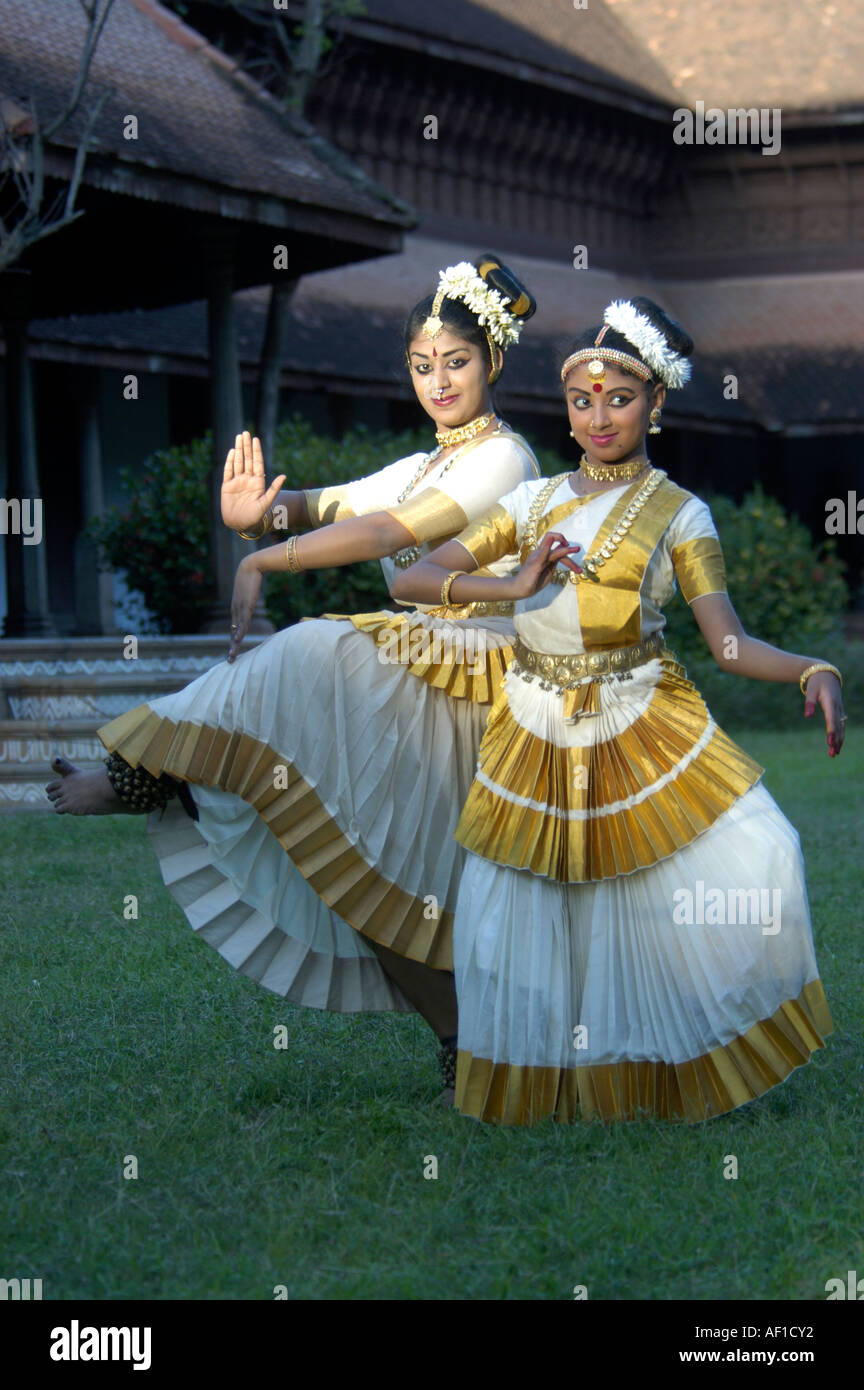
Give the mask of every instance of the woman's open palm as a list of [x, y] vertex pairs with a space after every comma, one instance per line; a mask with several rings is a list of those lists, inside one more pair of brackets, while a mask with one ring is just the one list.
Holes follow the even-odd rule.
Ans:
[[227, 454], [221, 491], [221, 508], [224, 524], [235, 530], [248, 530], [260, 522], [285, 482], [286, 475], [280, 475], [267, 488], [261, 441], [247, 431], [236, 436], [235, 445]]

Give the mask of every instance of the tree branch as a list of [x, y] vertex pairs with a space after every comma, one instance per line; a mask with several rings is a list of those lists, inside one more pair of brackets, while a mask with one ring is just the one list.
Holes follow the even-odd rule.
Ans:
[[63, 229], [84, 214], [75, 205], [95, 125], [108, 98], [115, 91], [112, 86], [103, 91], [88, 111], [83, 130], [76, 143], [72, 172], [66, 190], [57, 195], [48, 209], [43, 209], [45, 186], [45, 144], [58, 134], [80, 107], [96, 48], [115, 0], [78, 0], [88, 22], [71, 95], [60, 113], [42, 128], [35, 100], [31, 95], [29, 102], [29, 120], [23, 120], [20, 108], [10, 106], [9, 111], [16, 123], [11, 129], [4, 109], [0, 108], [0, 195], [11, 181], [16, 197], [10, 214], [0, 224], [0, 271], [13, 264], [31, 245]]
[[88, 20], [88, 24], [72, 94], [66, 108], [52, 121], [45, 127], [44, 138], [50, 140], [68, 121], [75, 112], [80, 102], [87, 80], [94, 53], [109, 13], [113, 6], [115, 0], [103, 0], [105, 8], [99, 16], [99, 0], [78, 0]]

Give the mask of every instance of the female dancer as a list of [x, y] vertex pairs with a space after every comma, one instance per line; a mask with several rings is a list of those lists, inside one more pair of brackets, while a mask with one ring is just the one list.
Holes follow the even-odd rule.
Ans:
[[243, 558], [235, 581], [229, 659], [174, 694], [142, 704], [98, 730], [110, 756], [107, 770], [83, 773], [57, 757], [48, 794], [59, 813], [92, 814], [149, 810], [182, 793], [147, 825], [166, 883], [195, 930], [239, 970], [295, 1003], [341, 1011], [418, 1009], [442, 1039], [441, 1067], [451, 1088], [455, 1073], [456, 1014], [452, 972], [452, 918], [462, 854], [452, 835], [470, 783], [495, 684], [502, 677], [514, 633], [511, 607], [485, 604], [304, 622], [279, 632], [236, 660], [265, 570], [299, 571], [379, 557], [387, 582], [425, 548], [455, 534], [519, 482], [540, 474], [530, 447], [494, 414], [489, 391], [535, 302], [514, 275], [490, 255], [475, 266], [464, 261], [441, 272], [436, 294], [416, 305], [405, 328], [405, 352], [417, 398], [436, 425], [437, 449], [402, 459], [352, 484], [304, 492], [280, 491], [284, 476], [266, 488], [262, 460], [246, 435], [228, 457], [223, 487], [223, 518], [235, 528], [267, 530], [280, 506], [291, 529], [307, 524], [316, 530]]
[[[831, 757], [843, 746], [840, 673], [827, 662], [775, 648], [745, 633], [727, 596], [722, 553], [708, 506], [650, 466], [645, 431], [656, 428], [667, 390], [687, 381], [692, 340], [650, 300], [614, 302], [562, 365], [572, 435], [584, 452], [579, 469], [550, 480], [524, 482], [454, 540], [398, 577], [393, 594], [420, 600], [517, 599], [515, 654], [489, 718], [474, 781], [455, 834], [467, 853], [453, 931], [460, 1032], [455, 1106], [470, 1116], [514, 1125], [574, 1117], [631, 1118], [641, 1111], [671, 1120], [701, 1121], [758, 1097], [808, 1059], [833, 1027], [815, 961], [800, 839], [760, 781], [763, 770], [720, 729], [664, 642], [662, 610], [678, 583], [719, 666], [744, 677], [800, 683], [808, 717], [822, 705]], [[477, 577], [475, 568], [518, 547], [525, 564], [510, 578]]]

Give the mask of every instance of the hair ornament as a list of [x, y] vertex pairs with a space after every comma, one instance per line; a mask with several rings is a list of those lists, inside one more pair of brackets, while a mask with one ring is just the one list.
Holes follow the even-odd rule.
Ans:
[[628, 300], [617, 300], [609, 304], [604, 313], [604, 323], [625, 337], [636, 349], [658, 378], [669, 388], [681, 387], [690, 379], [692, 368], [688, 360], [672, 349], [662, 331], [658, 328]]
[[521, 322], [506, 307], [512, 301], [487, 284], [471, 262], [462, 261], [441, 271], [431, 312], [423, 324], [423, 333], [433, 341], [444, 327], [439, 313], [444, 298], [459, 300], [476, 315], [478, 322], [490, 337], [503, 349], [517, 342], [521, 331]]

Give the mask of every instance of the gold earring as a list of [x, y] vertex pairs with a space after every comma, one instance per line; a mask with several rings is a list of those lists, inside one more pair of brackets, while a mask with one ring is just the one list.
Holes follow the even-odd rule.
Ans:
[[569, 435], [571, 439], [575, 439], [575, 435], [571, 428], [570, 432], [569, 430]]
[[658, 434], [662, 432], [659, 423], [661, 416], [661, 411], [659, 407], [654, 407], [649, 415], [650, 427], [648, 431], [649, 434]]

